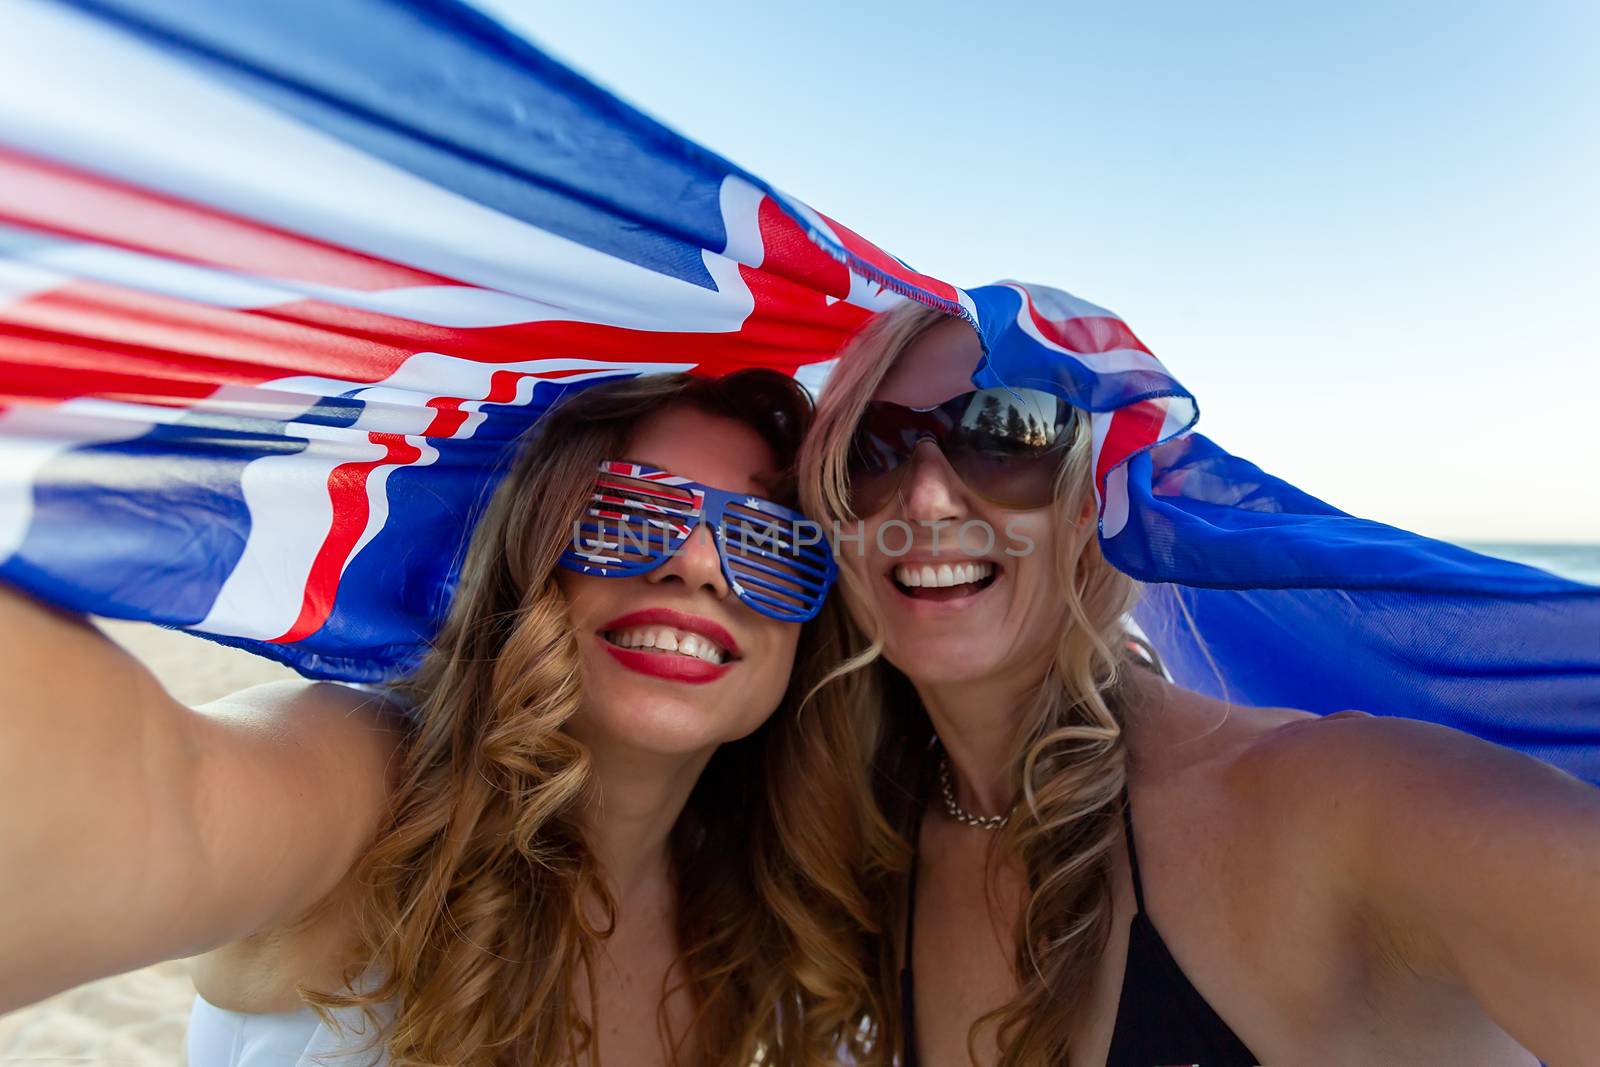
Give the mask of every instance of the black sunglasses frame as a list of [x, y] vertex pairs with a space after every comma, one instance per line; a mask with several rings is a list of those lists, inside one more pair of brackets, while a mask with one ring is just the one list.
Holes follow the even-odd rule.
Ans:
[[850, 445], [849, 469], [852, 509], [857, 515], [874, 514], [899, 492], [917, 445], [931, 439], [967, 488], [988, 501], [1009, 510], [1029, 510], [1045, 506], [1053, 498], [1055, 470], [1061, 454], [1075, 440], [1082, 420], [1080, 411], [1055, 394], [1033, 389], [1003, 387], [971, 390], [924, 409], [883, 401], [869, 401]]

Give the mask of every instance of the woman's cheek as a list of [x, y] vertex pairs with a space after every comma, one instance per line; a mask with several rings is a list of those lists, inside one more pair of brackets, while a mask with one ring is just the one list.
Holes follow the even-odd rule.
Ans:
[[1046, 508], [1030, 511], [1016, 512], [1007, 516], [1005, 526], [1008, 543], [1025, 558], [1034, 558], [1047, 563], [1053, 559], [1054, 540], [1051, 516]]
[[776, 646], [776, 653], [773, 657], [774, 662], [769, 673], [772, 687], [779, 699], [787, 688], [795, 667], [801, 625], [792, 623], [782, 623]]
[[741, 683], [734, 698], [743, 710], [737, 713], [740, 737], [755, 730], [778, 709], [788, 688], [795, 662], [800, 627], [794, 624], [772, 623], [782, 629], [758, 644], [759, 661], [747, 655], [746, 663], [754, 668]]
[[870, 599], [875, 594], [868, 575], [867, 563], [861, 555], [852, 550], [841, 550], [839, 554], [840, 578], [830, 595], [842, 598], [852, 621], [864, 630], [869, 626], [870, 610]]

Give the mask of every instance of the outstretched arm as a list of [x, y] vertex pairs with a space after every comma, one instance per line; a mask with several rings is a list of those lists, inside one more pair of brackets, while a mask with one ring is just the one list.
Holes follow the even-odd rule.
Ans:
[[340, 686], [286, 683], [257, 687], [196, 710], [175, 702], [145, 667], [88, 623], [0, 585], [0, 867], [0, 1013], [89, 979], [206, 949], [268, 929], [307, 910], [333, 889], [368, 844], [386, 806], [386, 771], [398, 734], [366, 694]]
[[1386, 941], [1412, 971], [1464, 986], [1503, 1029], [1547, 1064], [1589, 1063], [1600, 1044], [1600, 816], [1600, 790], [1543, 763], [1445, 727], [1402, 719], [1354, 718], [1296, 726], [1279, 742], [1280, 772], [1296, 777], [1307, 800], [1318, 830], [1332, 836], [1323, 875], [1345, 887], [1353, 906], [1379, 923]]

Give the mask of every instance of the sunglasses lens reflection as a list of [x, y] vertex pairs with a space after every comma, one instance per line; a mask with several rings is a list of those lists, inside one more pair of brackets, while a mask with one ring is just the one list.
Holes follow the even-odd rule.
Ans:
[[925, 411], [879, 400], [869, 403], [852, 442], [849, 465], [852, 509], [858, 517], [873, 514], [885, 507], [901, 486], [918, 443], [932, 440], [968, 489], [1005, 508], [1028, 509], [1045, 506], [1053, 496], [1055, 470], [1064, 449], [1074, 438], [1078, 421], [1076, 409], [1057, 396], [1039, 390], [999, 388], [971, 391]]

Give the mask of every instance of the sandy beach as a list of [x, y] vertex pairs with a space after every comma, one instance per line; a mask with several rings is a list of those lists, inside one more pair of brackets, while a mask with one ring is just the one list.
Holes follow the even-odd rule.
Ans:
[[[112, 1065], [119, 1067], [169, 1067], [184, 1063], [184, 1033], [194, 991], [182, 961], [173, 961], [87, 984], [0, 1018], [0, 1064], [33, 1067]], [[200, 639], [139, 624], [101, 622], [101, 628], [147, 663], [176, 698], [195, 705], [258, 682], [295, 677], [292, 672], [265, 660]]]

